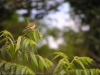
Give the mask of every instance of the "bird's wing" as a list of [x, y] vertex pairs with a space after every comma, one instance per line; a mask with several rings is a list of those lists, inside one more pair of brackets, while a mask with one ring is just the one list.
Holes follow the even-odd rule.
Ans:
[[32, 23], [28, 24], [25, 28], [26, 29], [31, 27], [35, 25]]

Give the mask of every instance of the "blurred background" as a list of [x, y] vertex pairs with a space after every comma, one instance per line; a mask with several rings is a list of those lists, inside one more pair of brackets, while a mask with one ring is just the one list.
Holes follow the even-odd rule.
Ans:
[[[43, 35], [43, 39], [41, 43], [40, 41], [38, 48], [39, 54], [50, 59], [50, 60], [54, 62], [55, 66], [57, 63], [57, 59], [55, 62], [53, 59], [54, 55], [52, 53], [56, 51], [60, 51], [63, 52], [68, 55], [71, 60], [74, 56], [88, 56], [92, 58], [96, 61], [93, 65], [93, 67], [100, 68], [100, 27], [100, 1], [98, 0], [57, 0], [0, 0], [0, 31], [5, 30], [6, 30], [10, 31], [14, 36], [16, 40], [18, 36], [23, 34], [23, 30], [28, 23], [26, 19], [26, 18], [29, 19], [30, 22], [34, 22], [37, 23], [40, 28], [40, 31]], [[47, 73], [45, 73], [49, 75], [53, 71], [54, 67]], [[2, 46], [1, 44], [0, 46]]]

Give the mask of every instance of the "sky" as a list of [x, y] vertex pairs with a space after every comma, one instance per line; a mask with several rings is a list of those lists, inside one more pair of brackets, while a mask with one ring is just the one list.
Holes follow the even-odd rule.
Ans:
[[78, 32], [78, 28], [79, 27], [75, 26], [75, 21], [73, 20], [72, 19], [70, 15], [70, 8], [71, 10], [70, 5], [68, 2], [66, 2], [64, 3], [57, 8], [59, 10], [55, 12], [53, 11], [51, 11], [48, 15], [43, 18], [43, 21], [47, 23], [47, 24], [51, 24], [52, 25], [48, 27], [51, 27], [49, 28], [56, 27], [60, 29], [63, 30], [63, 28], [68, 27], [69, 27], [76, 32]]
[[[78, 18], [77, 17], [73, 20], [71, 17], [70, 12], [71, 8], [69, 3], [68, 2], [64, 2], [66, 3], [62, 3], [60, 6], [59, 5], [57, 9], [58, 11], [53, 10], [48, 13], [48, 15], [43, 18], [42, 21], [46, 23], [44, 24], [51, 24], [51, 26], [48, 26], [49, 28], [56, 27], [62, 30], [64, 27], [68, 27], [75, 31], [76, 32], [78, 32], [78, 27], [80, 24], [81, 20]], [[45, 11], [43, 10], [39, 10], [33, 9], [31, 12], [31, 18], [34, 19], [36, 13], [43, 12]], [[17, 10], [17, 13], [21, 15], [24, 13], [27, 13], [28, 11], [24, 9], [20, 9], [22, 10]], [[22, 21], [26, 19], [22, 16], [20, 16], [19, 21]], [[53, 4], [52, 0], [49, 4]], [[78, 23], [76, 27], [75, 24], [77, 23]], [[56, 0], [59, 1], [63, 1], [61, 0]]]

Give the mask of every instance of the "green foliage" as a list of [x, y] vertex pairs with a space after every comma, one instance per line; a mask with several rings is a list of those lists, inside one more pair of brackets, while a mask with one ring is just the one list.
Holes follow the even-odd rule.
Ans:
[[35, 73], [29, 68], [25, 66], [20, 65], [15, 63], [5, 62], [7, 61], [0, 60], [0, 66], [1, 70], [0, 68], [0, 74], [4, 75], [8, 74], [6, 75], [14, 75], [12, 74], [17, 75], [19, 74], [20, 75], [26, 74], [24, 75], [28, 74], [31, 75], [35, 75]]
[[3, 39], [0, 42], [0, 43], [4, 42], [4, 44], [2, 48], [0, 48], [0, 72], [4, 72], [1, 74], [5, 75], [6, 72], [8, 75], [12, 75], [10, 74], [14, 73], [14, 75], [19, 75], [17, 74], [23, 75], [27, 74], [31, 75], [35, 75], [35, 71], [39, 68], [42, 72], [44, 69], [44, 68], [49, 69], [53, 64], [50, 60], [39, 55], [36, 47], [38, 45], [38, 41], [42, 39], [42, 35], [40, 34], [39, 29], [34, 30], [34, 29], [31, 31], [26, 31], [24, 35], [21, 36], [20, 35], [16, 41], [13, 36], [10, 32], [5, 30], [0, 32], [1, 34], [0, 38]]
[[[100, 74], [100, 70], [98, 69], [89, 69], [85, 67], [88, 66], [91, 64], [92, 64], [93, 60], [91, 58], [87, 57], [81, 57], [75, 56], [72, 61], [69, 61], [68, 56], [67, 56], [63, 53], [59, 52], [55, 52], [57, 53], [53, 53], [57, 55], [53, 58], [61, 57], [63, 58], [59, 60], [61, 61], [59, 61], [57, 66], [54, 71], [53, 75], [74, 75], [72, 74], [77, 75], [99, 75]], [[77, 64], [81, 66], [81, 68], [79, 68], [75, 65]]]
[[[18, 37], [16, 41], [13, 36], [10, 32], [9, 32], [5, 30], [0, 32], [1, 36], [0, 37], [2, 40], [1, 39], [0, 43], [4, 42], [4, 44], [0, 50], [0, 73], [3, 75], [7, 74], [10, 75], [19, 75], [17, 74], [24, 75], [28, 74], [31, 75], [36, 75], [36, 73], [35, 73], [38, 69], [42, 71], [42, 73], [44, 69], [48, 69], [47, 70], [52, 66], [53, 66], [53, 64], [50, 60], [39, 55], [37, 49], [38, 41], [42, 39], [42, 36], [40, 32], [39, 33], [39, 28], [35, 29], [29, 31], [25, 31], [25, 34], [21, 36]], [[55, 59], [59, 57], [61, 57], [61, 58], [58, 63], [53, 73], [53, 75], [98, 75], [100, 74], [100, 70], [98, 69], [91, 69], [86, 67], [90, 65], [91, 63], [92, 65], [93, 60], [91, 58], [87, 57], [81, 57], [75, 56], [72, 61], [70, 61], [68, 56], [65, 54], [60, 52], [56, 52], [53, 54], [57, 55], [53, 58]]]

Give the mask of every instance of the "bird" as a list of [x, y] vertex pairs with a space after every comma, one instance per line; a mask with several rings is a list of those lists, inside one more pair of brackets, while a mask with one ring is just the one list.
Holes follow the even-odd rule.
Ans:
[[34, 31], [37, 27], [36, 23], [30, 23], [25, 27], [24, 31], [28, 30], [29, 31]]

